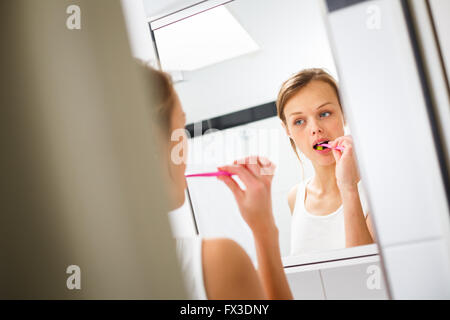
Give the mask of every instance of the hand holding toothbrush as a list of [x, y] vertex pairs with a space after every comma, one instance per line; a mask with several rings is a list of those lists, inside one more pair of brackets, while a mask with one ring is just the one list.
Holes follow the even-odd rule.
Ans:
[[268, 236], [275, 232], [276, 228], [272, 210], [271, 191], [271, 185], [275, 169], [275, 165], [265, 158], [254, 156], [240, 160], [234, 161], [233, 165], [220, 167], [217, 169], [229, 172], [231, 175], [236, 174], [245, 186], [245, 190], [241, 189], [237, 182], [231, 176], [225, 175], [221, 175], [216, 178], [224, 182], [234, 195], [243, 218], [255, 235], [264, 235]]
[[336, 162], [336, 167], [335, 172], [337, 183], [341, 193], [348, 190], [353, 190], [357, 189], [357, 185], [360, 180], [360, 176], [357, 164], [356, 157], [353, 150], [353, 139], [351, 135], [340, 137], [329, 143], [331, 149]]

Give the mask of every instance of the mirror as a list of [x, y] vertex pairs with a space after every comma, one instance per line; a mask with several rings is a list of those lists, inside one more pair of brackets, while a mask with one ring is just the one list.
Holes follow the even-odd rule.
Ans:
[[[313, 178], [318, 167], [323, 166], [325, 155], [311, 149], [304, 152], [297, 146], [299, 161], [285, 129], [277, 115], [276, 100], [282, 84], [293, 75], [304, 69], [321, 68], [339, 82], [320, 1], [283, 0], [283, 6], [276, 0], [259, 1], [253, 0], [217, 1], [210, 0], [153, 20], [150, 24], [161, 68], [171, 74], [187, 118], [189, 138], [187, 173], [217, 172], [217, 167], [251, 155], [265, 156], [277, 166], [272, 185], [272, 200], [274, 217], [279, 231], [281, 251], [285, 267], [301, 263], [377, 254], [377, 245], [366, 243], [362, 246], [348, 245], [345, 238], [349, 220], [344, 218], [343, 200], [340, 193], [327, 194]], [[192, 209], [197, 232], [204, 237], [228, 237], [238, 242], [256, 263], [256, 255], [251, 232], [241, 217], [234, 197], [224, 184], [216, 179], [188, 179], [189, 205]], [[319, 115], [323, 118], [332, 114], [337, 117], [342, 110], [331, 86], [319, 81], [322, 85], [304, 96], [298, 105], [285, 106], [292, 113], [303, 111], [313, 118], [312, 105], [325, 103], [327, 92], [334, 98]], [[364, 216], [370, 212], [363, 181], [359, 181], [357, 190]], [[298, 141], [313, 141], [311, 137], [294, 129], [292, 123], [286, 126]], [[351, 134], [350, 128], [341, 123], [342, 134], [325, 129], [335, 138]], [[292, 213], [288, 203], [289, 193], [297, 201]], [[312, 103], [307, 103], [314, 93], [320, 93]], [[363, 217], [363, 224], [369, 220]], [[242, 188], [243, 184], [235, 178]]]

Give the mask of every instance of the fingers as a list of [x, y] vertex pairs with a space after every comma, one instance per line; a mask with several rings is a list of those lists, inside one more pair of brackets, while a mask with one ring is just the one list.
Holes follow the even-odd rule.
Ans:
[[252, 156], [246, 158], [234, 161], [234, 164], [230, 166], [226, 166], [218, 167], [219, 170], [227, 171], [227, 172], [238, 175], [240, 179], [248, 189], [257, 186], [262, 183], [266, 184], [270, 184], [274, 174], [275, 170], [275, 166], [269, 159], [262, 157]]
[[218, 176], [217, 178], [225, 183], [232, 192], [235, 197], [237, 201], [243, 197], [244, 193], [244, 191], [242, 190], [234, 179], [228, 176]]
[[340, 137], [329, 143], [332, 147], [333, 148], [339, 147], [343, 147], [344, 149], [348, 147], [352, 147], [353, 145], [353, 139], [350, 135], [348, 136], [344, 136]]
[[344, 147], [344, 152], [343, 150], [342, 156], [347, 157], [347, 156], [352, 154], [353, 150], [353, 140], [351, 136], [346, 136], [341, 138], [339, 145], [343, 147]]
[[250, 156], [245, 158], [234, 161], [234, 164], [237, 165], [242, 165], [248, 168], [252, 174], [256, 177], [260, 177], [261, 175], [260, 169], [261, 169], [258, 162], [258, 157], [254, 156]]
[[235, 163], [233, 164], [241, 164], [248, 168], [252, 173], [255, 177], [268, 176], [273, 176], [275, 171], [276, 166], [268, 159], [264, 157], [256, 156], [250, 156], [233, 162]]
[[275, 173], [276, 166], [268, 159], [264, 157], [258, 157], [258, 161], [261, 167], [261, 175], [264, 175], [273, 176]]
[[332, 149], [332, 152], [336, 162], [337, 164], [338, 160], [339, 162], [342, 156], [341, 152], [338, 150]]
[[[342, 156], [346, 157], [347, 155], [352, 153], [353, 147], [353, 139], [351, 135], [347, 135], [349, 136], [344, 136], [340, 137], [329, 143], [332, 147], [333, 148], [332, 152], [334, 157], [335, 157], [336, 162], [340, 160]], [[343, 147], [344, 149], [342, 152], [338, 150], [335, 150], [336, 147]]]
[[338, 163], [340, 161], [342, 154], [340, 151], [335, 149], [337, 146], [338, 148], [340, 141], [341, 143], [341, 138], [338, 138], [333, 141], [328, 143], [330, 144], [332, 149], [332, 153], [335, 159], [336, 163]]
[[231, 166], [223, 166], [218, 168], [219, 170], [226, 171], [230, 173], [238, 175], [239, 177], [246, 186], [249, 186], [255, 183], [256, 179], [254, 175], [251, 173], [249, 169], [243, 166], [239, 165], [233, 165]]

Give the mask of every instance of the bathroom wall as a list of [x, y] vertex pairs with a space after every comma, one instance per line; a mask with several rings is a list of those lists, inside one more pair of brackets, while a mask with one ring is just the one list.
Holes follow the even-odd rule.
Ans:
[[[334, 43], [336, 59], [344, 87], [344, 97], [352, 130], [355, 134], [355, 146], [362, 152], [358, 158], [370, 197], [374, 220], [393, 299], [429, 299], [450, 297], [450, 249], [448, 241], [449, 213], [443, 180], [449, 178], [443, 176], [438, 159], [438, 152], [430, 118], [429, 91], [425, 89], [417, 60], [419, 55], [411, 40], [406, 19], [404, 3], [397, 0], [382, 0], [378, 1], [367, 1], [331, 12], [329, 16], [330, 30]], [[379, 12], [379, 25], [368, 24], [374, 13]], [[402, 148], [397, 146], [396, 141], [401, 141]]]
[[336, 76], [336, 72], [333, 59], [326, 35], [320, 10], [319, 2], [307, 0], [284, 0], [281, 8], [278, 1], [239, 0], [226, 4], [226, 7], [260, 47], [259, 51], [192, 72], [187, 72], [183, 74], [185, 80], [175, 85], [187, 115], [187, 122], [191, 123], [269, 102], [275, 101], [281, 84], [292, 74], [306, 67], [322, 67], [329, 70], [332, 75]]

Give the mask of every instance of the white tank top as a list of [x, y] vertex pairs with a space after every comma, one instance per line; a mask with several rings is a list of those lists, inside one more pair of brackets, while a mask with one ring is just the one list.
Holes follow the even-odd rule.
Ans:
[[[305, 207], [305, 188], [312, 179], [312, 177], [299, 184], [296, 197], [296, 200], [291, 222], [291, 255], [298, 255], [307, 253], [345, 248], [345, 231], [343, 205], [340, 206], [336, 211], [323, 216], [314, 215], [308, 212]], [[367, 216], [368, 210], [367, 201], [360, 181], [358, 184], [358, 189], [365, 218]]]
[[186, 291], [190, 299], [195, 300], [206, 300], [207, 298], [203, 277], [202, 256], [202, 247], [203, 239], [197, 236], [186, 238], [176, 238], [176, 247], [177, 255], [181, 265], [182, 273], [185, 285]]

